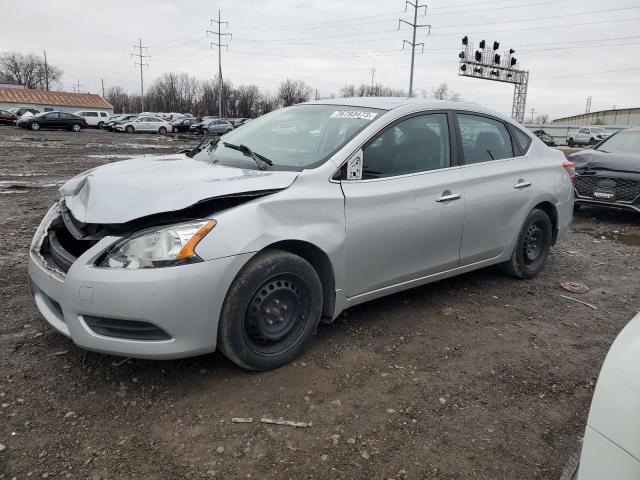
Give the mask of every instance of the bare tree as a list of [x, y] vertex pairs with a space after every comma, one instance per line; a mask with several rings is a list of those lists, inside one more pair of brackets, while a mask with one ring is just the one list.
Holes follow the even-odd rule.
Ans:
[[351, 84], [347, 84], [349, 85], [344, 85], [339, 91], [339, 96], [347, 98], [348, 97], [355, 97], [356, 95], [356, 89], [355, 85]]
[[550, 118], [548, 114], [542, 114], [535, 117], [534, 123], [540, 125], [548, 124]]
[[462, 98], [459, 92], [450, 91], [449, 87], [446, 83], [442, 83], [436, 88], [432, 88], [432, 97], [439, 100], [462, 101]]
[[285, 107], [304, 102], [310, 99], [312, 88], [302, 80], [295, 81], [287, 78], [285, 81], [281, 82], [278, 92], [278, 96]]
[[59, 83], [62, 77], [62, 69], [48, 63], [45, 68], [44, 58], [31, 53], [26, 55], [16, 52], [9, 52], [0, 56], [0, 78], [4, 81], [22, 84], [30, 89], [45, 88], [47, 75], [50, 86], [52, 84]]
[[105, 95], [105, 99], [114, 107], [114, 113], [128, 113], [129, 101], [129, 95], [125, 92], [123, 88], [119, 86], [113, 86], [108, 88]]

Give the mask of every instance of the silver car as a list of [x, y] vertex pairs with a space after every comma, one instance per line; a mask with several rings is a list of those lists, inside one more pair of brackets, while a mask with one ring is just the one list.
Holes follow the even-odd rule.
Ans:
[[[331, 322], [349, 307], [399, 291], [495, 264], [518, 278], [531, 278], [543, 269], [550, 248], [571, 223], [573, 208], [572, 165], [517, 123], [489, 110], [469, 104], [394, 98], [359, 98], [317, 101], [277, 110], [189, 152], [110, 163], [74, 177], [60, 188], [61, 199], [49, 210], [36, 232], [30, 249], [29, 272], [36, 304], [51, 325], [83, 348], [118, 355], [156, 359], [184, 357], [219, 350], [235, 363], [250, 370], [274, 369], [297, 357], [314, 335], [319, 322]], [[295, 135], [273, 136], [272, 130], [283, 123], [295, 125]]]

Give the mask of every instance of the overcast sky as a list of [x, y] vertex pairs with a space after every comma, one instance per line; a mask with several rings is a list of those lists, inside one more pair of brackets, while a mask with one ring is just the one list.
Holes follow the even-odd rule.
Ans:
[[[411, 39], [411, 31], [404, 23], [398, 32], [398, 18], [412, 19], [411, 11], [404, 13], [404, 0], [262, 0], [176, 1], [160, 0], [94, 1], [82, 0], [30, 1], [0, 0], [0, 51], [47, 52], [48, 60], [64, 70], [63, 87], [68, 91], [78, 79], [84, 90], [99, 92], [102, 77], [106, 87], [119, 84], [128, 90], [139, 90], [139, 72], [129, 54], [140, 37], [151, 58], [144, 72], [146, 86], [165, 71], [186, 72], [201, 79], [213, 76], [218, 70], [217, 51], [209, 49], [212, 39], [205, 36], [211, 18], [217, 17], [218, 8], [229, 25], [223, 30], [234, 34], [222, 56], [223, 75], [236, 85], [252, 83], [273, 92], [283, 78], [304, 79], [323, 95], [336, 94], [344, 83], [371, 83], [371, 68], [375, 68], [375, 83], [408, 89], [410, 54], [402, 49], [402, 39]], [[428, 2], [428, 12], [417, 21], [432, 25], [430, 37], [421, 28], [417, 41], [426, 43], [424, 52], [416, 56], [414, 88], [418, 96], [443, 82], [467, 100], [510, 114], [513, 90], [511, 85], [457, 76], [461, 37], [467, 34], [472, 42], [499, 40], [502, 49], [514, 48], [522, 67], [531, 71], [527, 107], [527, 120], [531, 109], [554, 117], [583, 113], [588, 95], [593, 97], [592, 110], [640, 106], [640, 67], [637, 62], [640, 45], [640, 2], [636, 0], [435, 0]]]

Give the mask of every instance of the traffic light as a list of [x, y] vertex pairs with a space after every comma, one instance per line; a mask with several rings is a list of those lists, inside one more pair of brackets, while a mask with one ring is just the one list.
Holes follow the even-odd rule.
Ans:
[[469, 45], [468, 44], [468, 36], [464, 36], [462, 39], [462, 44], [465, 46]]
[[467, 68], [467, 67], [464, 63], [460, 68], [460, 69], [462, 72], [466, 72]]
[[499, 65], [501, 60], [501, 56], [499, 54], [495, 54], [494, 57], [494, 63]]
[[466, 58], [465, 57], [465, 52], [463, 51], [462, 50], [459, 54], [459, 58], [462, 59]]
[[510, 64], [512, 67], [516, 65], [517, 61], [518, 60], [514, 57], [511, 57]]
[[475, 54], [475, 58], [476, 62], [481, 62], [482, 58], [482, 53], [478, 50], [476, 50]]
[[499, 49], [499, 44], [500, 46], [499, 42], [495, 41], [494, 41], [493, 45], [493, 49], [494, 51]]
[[479, 45], [481, 49], [485, 49], [485, 40], [482, 40]]

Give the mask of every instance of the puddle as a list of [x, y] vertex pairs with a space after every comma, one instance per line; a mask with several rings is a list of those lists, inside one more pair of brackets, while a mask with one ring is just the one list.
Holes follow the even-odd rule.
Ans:
[[54, 188], [59, 186], [63, 184], [63, 181], [54, 182], [36, 181], [8, 181], [4, 180], [0, 182], [0, 193], [8, 193], [27, 192], [33, 189], [48, 188]]
[[640, 246], [640, 233], [615, 231], [611, 232], [598, 232], [592, 227], [574, 227], [572, 230], [576, 232], [588, 234], [594, 238], [600, 240], [604, 239], [613, 241], [630, 246]]

